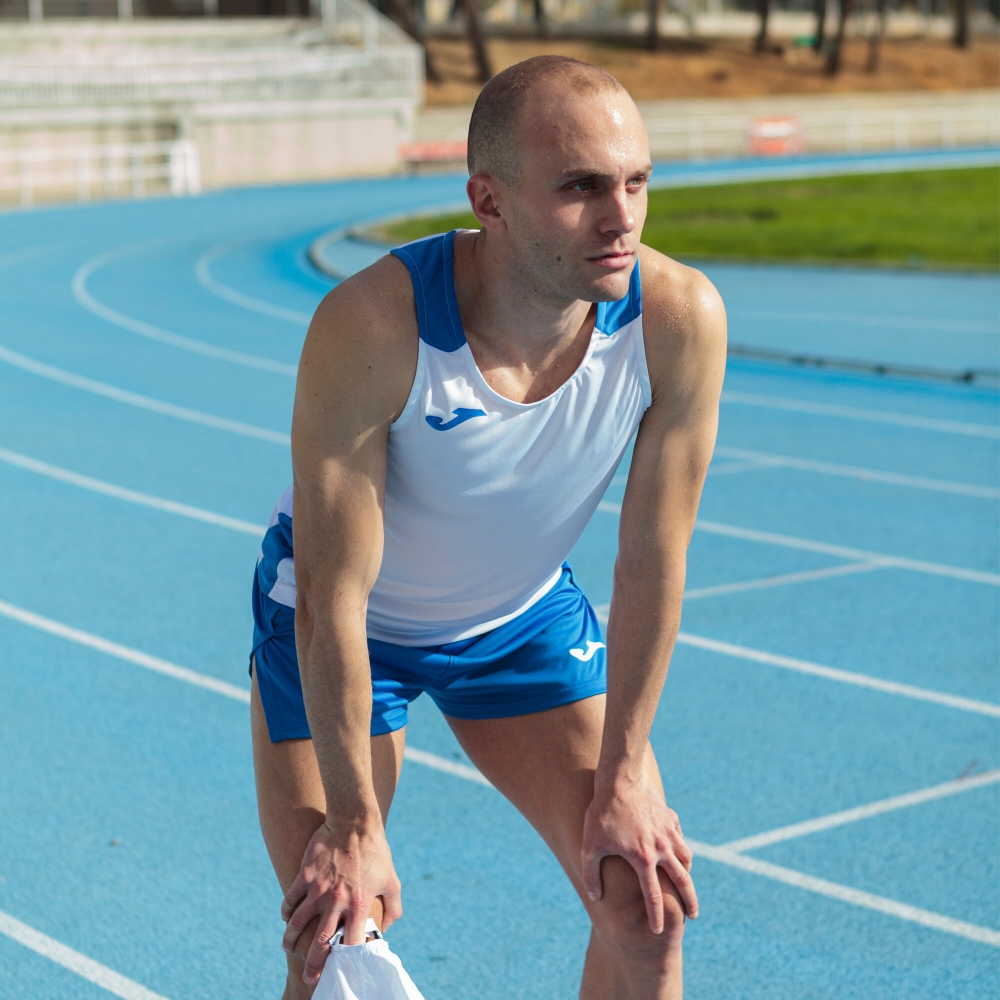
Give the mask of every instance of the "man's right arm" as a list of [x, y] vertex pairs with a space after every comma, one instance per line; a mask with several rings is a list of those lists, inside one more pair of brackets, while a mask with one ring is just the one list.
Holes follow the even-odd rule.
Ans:
[[345, 943], [363, 943], [366, 920], [375, 897], [382, 895], [389, 923], [400, 914], [399, 889], [373, 788], [370, 747], [372, 694], [365, 624], [369, 591], [376, 580], [382, 558], [384, 490], [388, 428], [405, 404], [416, 369], [417, 337], [411, 283], [402, 263], [387, 257], [332, 291], [317, 310], [306, 338], [299, 366], [292, 430], [294, 484], [293, 521], [296, 582], [296, 644], [307, 715], [327, 801], [327, 819], [310, 841], [298, 876], [285, 895], [281, 913], [288, 923], [283, 944], [289, 951], [309, 921], [318, 914], [321, 920], [306, 962], [306, 982], [318, 980], [333, 935], [342, 920], [345, 924]]

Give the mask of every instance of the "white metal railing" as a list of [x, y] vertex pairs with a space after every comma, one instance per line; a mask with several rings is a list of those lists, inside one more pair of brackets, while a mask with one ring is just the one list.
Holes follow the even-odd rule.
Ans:
[[201, 189], [199, 150], [193, 140], [170, 141], [0, 150], [0, 199], [17, 202], [26, 209], [39, 200], [53, 201], [65, 200], [75, 194], [77, 202], [85, 202], [94, 197], [112, 198], [127, 195], [140, 199], [148, 194], [169, 193], [176, 196], [198, 193]]
[[[1000, 145], [1000, 106], [995, 100], [992, 105], [985, 102], [896, 108], [847, 110], [803, 110], [796, 115], [802, 123], [807, 150], [820, 152], [853, 152], [878, 149], [943, 148], [980, 145]], [[646, 111], [645, 115], [653, 156], [659, 158], [697, 159], [710, 156], [739, 155], [745, 152], [751, 118], [746, 114], [680, 116]]]

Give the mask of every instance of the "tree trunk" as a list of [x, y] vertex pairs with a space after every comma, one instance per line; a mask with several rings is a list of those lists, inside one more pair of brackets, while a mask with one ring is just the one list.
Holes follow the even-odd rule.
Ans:
[[647, 10], [648, 18], [646, 44], [647, 49], [654, 51], [658, 49], [660, 40], [659, 36], [658, 23], [660, 7], [660, 0], [647, 0]]
[[876, 0], [877, 21], [875, 30], [869, 37], [869, 49], [866, 70], [870, 73], [877, 73], [879, 65], [881, 40], [884, 34], [886, 9], [885, 0]]
[[840, 12], [836, 37], [829, 53], [826, 70], [829, 75], [836, 75], [839, 71], [841, 64], [841, 53], [847, 22], [853, 7], [853, 0], [840, 0]]
[[770, 0], [759, 0], [758, 6], [760, 18], [760, 24], [759, 31], [755, 40], [754, 47], [757, 52], [765, 51], [768, 47], [767, 34], [770, 3]]
[[822, 51], [825, 41], [825, 31], [827, 12], [827, 0], [815, 0], [814, 5], [814, 11], [816, 18], [816, 29], [813, 44], [813, 50], [818, 53]]
[[967, 48], [969, 44], [968, 17], [968, 0], [955, 0], [954, 4], [955, 10], [955, 15], [954, 36], [953, 40], [956, 47]]
[[547, 18], [542, 0], [534, 0], [534, 17], [537, 33], [540, 35], [546, 35], [548, 30]]
[[421, 45], [424, 51], [425, 63], [425, 72], [427, 80], [433, 83], [441, 83], [442, 79], [427, 47], [420, 24], [408, 0], [391, 0], [394, 19], [411, 37]]
[[477, 0], [458, 0], [457, 6], [464, 10], [466, 18], [466, 27], [479, 72], [480, 81], [486, 83], [492, 78], [493, 72], [482, 34]]

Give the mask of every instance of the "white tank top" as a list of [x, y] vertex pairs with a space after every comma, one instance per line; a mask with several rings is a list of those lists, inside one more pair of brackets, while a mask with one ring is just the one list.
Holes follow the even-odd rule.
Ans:
[[[552, 394], [534, 403], [515, 403], [493, 390], [481, 374], [463, 333], [454, 287], [453, 232], [424, 239], [393, 250], [412, 276], [420, 335], [416, 375], [404, 409], [389, 429], [384, 519], [384, 553], [379, 575], [368, 599], [367, 636], [405, 646], [435, 646], [486, 632], [512, 619], [543, 597], [559, 578], [561, 566], [597, 507], [651, 398], [642, 333], [640, 275], [637, 261], [625, 299], [600, 305], [587, 353], [575, 373]], [[290, 559], [283, 559], [270, 597], [294, 607], [294, 577]], [[290, 488], [271, 517], [292, 513]]]

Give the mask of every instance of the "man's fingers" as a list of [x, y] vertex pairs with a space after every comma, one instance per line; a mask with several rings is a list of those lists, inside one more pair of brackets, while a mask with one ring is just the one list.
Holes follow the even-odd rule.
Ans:
[[284, 895], [281, 906], [281, 919], [287, 922], [307, 894], [306, 884], [305, 880], [300, 872]]
[[401, 896], [399, 886], [382, 896], [383, 908], [383, 916], [381, 929], [383, 932], [393, 923], [401, 917], [403, 910], [401, 902]]
[[680, 862], [687, 871], [690, 871], [693, 860], [693, 853], [688, 845], [681, 839], [678, 840], [674, 847], [674, 852]]
[[596, 901], [600, 900], [603, 894], [603, 888], [600, 870], [603, 856], [599, 854], [589, 854], [582, 851], [582, 879], [584, 888], [591, 900]]
[[357, 945], [364, 944], [366, 939], [366, 926], [371, 904], [360, 905], [351, 910], [345, 910], [344, 915], [344, 934], [342, 942], [345, 945]]
[[698, 901], [693, 881], [686, 866], [675, 856], [668, 856], [662, 859], [660, 865], [676, 888], [684, 905], [686, 915], [691, 919], [697, 918], [698, 912]]
[[636, 868], [646, 905], [647, 916], [652, 933], [661, 934], [664, 928], [663, 899], [656, 865], [643, 868]]
[[331, 909], [320, 922], [306, 957], [303, 980], [308, 985], [314, 985], [318, 982], [330, 950], [330, 941], [336, 932], [339, 921], [340, 911], [336, 909]]
[[289, 953], [293, 952], [297, 941], [307, 925], [319, 911], [315, 903], [306, 898], [300, 904], [291, 914], [287, 920], [286, 927], [282, 939], [282, 948]]

